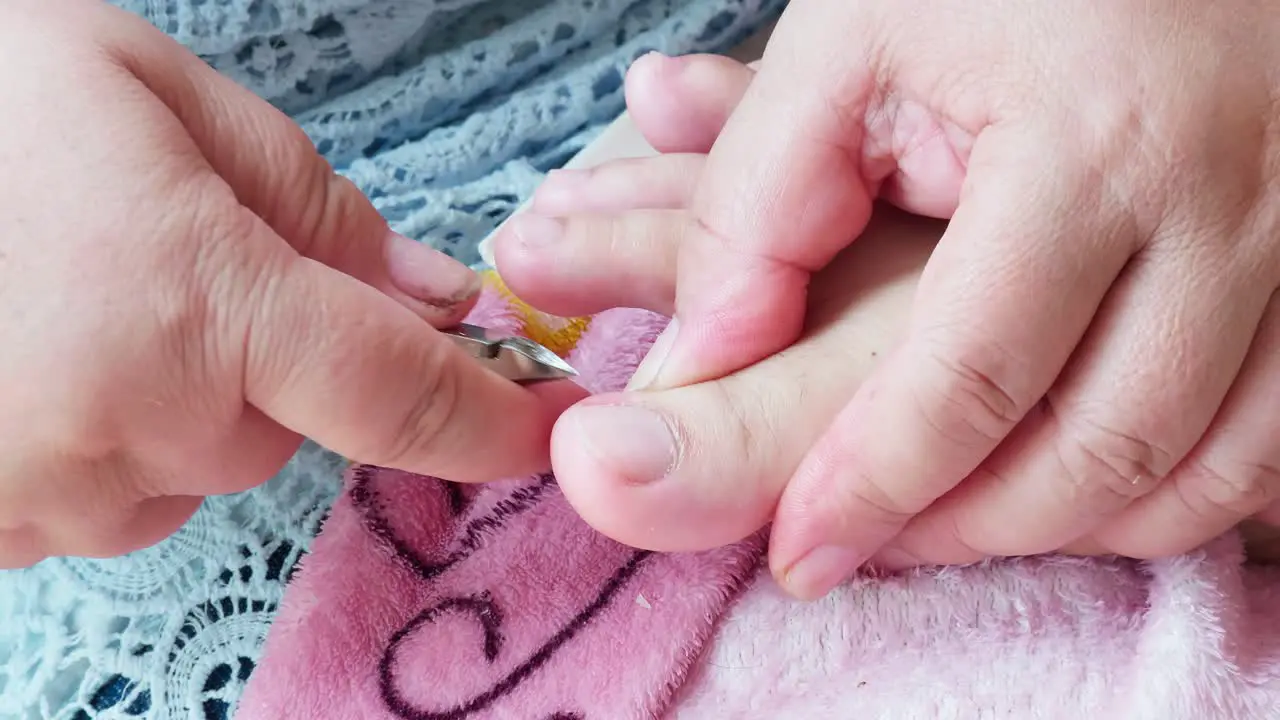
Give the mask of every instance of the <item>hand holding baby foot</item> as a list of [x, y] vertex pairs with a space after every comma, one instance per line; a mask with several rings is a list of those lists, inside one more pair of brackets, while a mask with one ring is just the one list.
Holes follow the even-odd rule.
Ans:
[[[1007, 531], [1009, 524], [1034, 523], [1037, 515], [1024, 515], [1010, 502], [1020, 500], [1029, 488], [1033, 498], [1039, 497], [1035, 512], [1057, 511], [1058, 515], [1089, 511], [1087, 493], [1059, 499], [1052, 491], [1062, 481], [1061, 468], [1021, 467], [1007, 475], [1008, 486], [999, 488], [1007, 492], [994, 498], [966, 497], [971, 488], [991, 485], [980, 473], [956, 492], [909, 523], [894, 544], [900, 558], [905, 547], [909, 562], [966, 562], [991, 554], [1020, 554], [1051, 550], [1078, 539], [1076, 549], [1089, 552], [1114, 551], [1141, 557], [1183, 551], [1219, 533], [1245, 517], [1263, 509], [1274, 496], [1275, 487], [1266, 474], [1245, 475], [1243, 483], [1222, 482], [1224, 475], [1207, 469], [1222, 462], [1223, 453], [1266, 450], [1257, 427], [1246, 427], [1243, 432], [1213, 430], [1174, 470], [1167, 481], [1148, 497], [1116, 512], [1099, 512], [1085, 532], [1074, 535], [1051, 547], [1034, 530], [1010, 541]], [[718, 433], [720, 426], [734, 427], [743, 420], [742, 407], [754, 408], [768, 403], [752, 399], [754, 385], [737, 385], [736, 396], [722, 391], [725, 385], [718, 382], [705, 400], [719, 406], [720, 412], [699, 426], [680, 426], [693, 437], [684, 437], [680, 455], [681, 463], [691, 452], [697, 459], [692, 468], [682, 465], [670, 469], [662, 484], [676, 487], [668, 497], [668, 508], [695, 506], [703, 511], [701, 524], [694, 524], [676, 544], [689, 546], [733, 539], [727, 529], [715, 530], [731, 523], [724, 516], [743, 511], [742, 504], [753, 504], [752, 518], [766, 517], [776, 496], [761, 498], [757, 486], [749, 480], [735, 484], [737, 492], [716, 491], [726, 477], [740, 478], [732, 473], [742, 469], [743, 452], [733, 453], [734, 432]], [[670, 196], [659, 202], [660, 209], [622, 215], [628, 196], [661, 198], [669, 193], [670, 182], [655, 183], [657, 189], [635, 189], [612, 200], [588, 189], [625, 185], [615, 167], [595, 172], [591, 183], [578, 183], [578, 210], [605, 214], [574, 216], [564, 223], [570, 236], [574, 227], [586, 227], [593, 240], [608, 238], [615, 253], [593, 256], [597, 262], [624, 252], [629, 245], [646, 249], [635, 253], [627, 277], [638, 277], [654, 255], [652, 247], [666, 237], [688, 240], [697, 230], [684, 216], [666, 211], [672, 205]], [[646, 541], [638, 529], [649, 519], [649, 543], [676, 525], [671, 517], [686, 518], [681, 514], [663, 516], [657, 512], [644, 513], [632, 525], [624, 512], [636, 509], [638, 493], [658, 494], [647, 486], [624, 499], [625, 493], [611, 499], [621, 504], [610, 518], [596, 514], [595, 519], [616, 530], [629, 542]], [[1236, 387], [1223, 405], [1219, 418], [1242, 418], [1258, 413], [1258, 400]], [[791, 411], [756, 429], [767, 433], [773, 428], [791, 428], [791, 422], [809, 420], [810, 407], [798, 407], [813, 395], [793, 397], [789, 404]], [[1249, 368], [1275, 354], [1265, 350], [1275, 339], [1274, 333], [1260, 332], [1240, 379], [1252, 377]], [[699, 183], [686, 172], [671, 172], [677, 163], [691, 164], [690, 159], [661, 159], [668, 169], [655, 171], [653, 176], [684, 177], [681, 191], [687, 197]], [[582, 243], [565, 242], [562, 253], [553, 248], [545, 268], [575, 267], [568, 257], [582, 250]], [[670, 391], [642, 394], [625, 401], [639, 406], [678, 403], [672, 395], [690, 387]], [[589, 480], [598, 486], [608, 486], [601, 476], [627, 471], [628, 463], [595, 458], [597, 475]], [[504, 255], [517, 267], [532, 255], [522, 253], [516, 224], [506, 239]], [[580, 448], [599, 436], [585, 429], [576, 436], [569, 451], [580, 460], [588, 455]], [[544, 292], [544, 302], [581, 304], [588, 299], [569, 291], [570, 297]], [[811, 367], [791, 366], [790, 370], [802, 379], [822, 364]], [[632, 114], [643, 128], [650, 120], [633, 103]], [[751, 80], [744, 70], [729, 81], [743, 87]], [[552, 214], [570, 212], [574, 206], [541, 208]], [[649, 283], [648, 297], [663, 291], [661, 283]], [[582, 467], [576, 464], [567, 478], [561, 469], [562, 480], [574, 484], [573, 473]], [[838, 392], [839, 383], [827, 383], [820, 392]], [[669, 274], [677, 263], [672, 257], [663, 256]], [[769, 444], [770, 435], [755, 434], [760, 444]], [[808, 595], [811, 589], [792, 585], [792, 590]], [[976, 522], [967, 518], [975, 512], [986, 515]], [[714, 502], [725, 503], [718, 513], [713, 510]], [[1088, 530], [1098, 530], [1095, 538], [1086, 537]], [[669, 283], [665, 292], [679, 295]], [[622, 398], [610, 398], [610, 403], [623, 404]], [[774, 561], [778, 561], [778, 546], [774, 544]], [[511, 275], [513, 270], [504, 265], [504, 273]], [[781, 492], [781, 486], [774, 482], [772, 489]], [[599, 181], [605, 176], [612, 178], [608, 183]], [[680, 411], [688, 411], [690, 405], [684, 404]], [[1046, 509], [1044, 500], [1055, 504]], [[1265, 467], [1265, 461], [1256, 461], [1259, 467]], [[1216, 428], [1229, 427], [1220, 421]], [[801, 381], [797, 393], [806, 387]], [[540, 291], [530, 287], [532, 296]], [[1017, 546], [1025, 540], [1025, 550]], [[585, 487], [587, 476], [580, 476]], [[779, 573], [786, 577], [786, 566]]]
[[[548, 461], [546, 448], [555, 408], [470, 362], [430, 326], [455, 323], [467, 312], [479, 288], [474, 275], [453, 261], [392, 233], [358, 189], [333, 174], [300, 130], [281, 113], [228, 81], [139, 18], [94, 0], [13, 0], [0, 6], [0, 83], [9, 106], [0, 155], [0, 567], [26, 566], [50, 555], [115, 555], [156, 542], [181, 525], [206, 495], [251, 488], [279, 470], [306, 435], [354, 459], [478, 480], [541, 469]], [[495, 427], [488, 413], [501, 407], [505, 422]]]
[[[939, 224], [888, 209], [875, 219], [865, 241], [852, 246], [815, 277], [810, 294], [810, 312], [804, 337], [784, 352], [720, 379], [657, 392], [599, 395], [578, 404], [563, 415], [553, 435], [553, 466], [565, 495], [589, 524], [624, 543], [657, 550], [686, 551], [733, 543], [767, 524], [787, 481], [805, 453], [900, 334], [918, 276], [940, 231]], [[516, 234], [526, 223], [515, 222], [497, 238], [497, 260], [505, 281], [523, 299], [545, 310], [577, 316], [616, 307], [641, 307], [669, 315], [674, 305], [681, 229], [688, 221], [682, 208], [657, 204], [636, 210], [645, 219], [612, 226], [610, 217], [585, 213], [562, 216], [562, 235], [556, 245], [530, 251]], [[576, 207], [619, 207], [630, 198], [673, 198], [671, 180], [681, 169], [697, 173], [698, 156], [668, 155], [649, 159], [606, 164], [591, 173], [593, 188], [629, 186], [621, 197], [579, 189]], [[599, 454], [602, 446], [624, 456], [642, 441], [666, 444], [670, 451], [655, 464], [651, 457], [634, 455], [621, 464]], [[552, 180], [547, 186], [553, 196], [569, 190]], [[543, 211], [555, 206], [552, 200], [534, 204]]]
[[[921, 279], [906, 340], [857, 393], [798, 470], [778, 507], [771, 550], [774, 570], [802, 595], [822, 594], [911, 523], [982, 541], [965, 556], [1025, 554], [1053, 550], [1087, 534], [1144, 497], [1212, 523], [1227, 523], [1274, 498], [1280, 421], [1270, 408], [1280, 388], [1280, 360], [1270, 351], [1280, 318], [1273, 296], [1280, 281], [1279, 198], [1274, 188], [1280, 150], [1274, 107], [1277, 18], [1260, 3], [1163, 2], [1132, 5], [974, 5], [955, 3], [833, 4], [812, 1], [790, 5], [751, 88], [714, 148], [693, 207], [702, 232], [692, 236], [678, 292], [681, 333], [660, 379], [667, 383], [707, 376], [785, 344], [798, 320], [786, 315], [748, 342], [720, 341], [756, 308], [715, 282], [727, 273], [752, 278], [753, 301], [785, 308], [802, 296], [804, 271], [818, 267], [869, 214], [868, 197], [882, 196], [912, 211], [952, 218]], [[1107, 544], [1136, 544], [1152, 527], [1137, 522], [1108, 524]], [[710, 250], [726, 247], [739, 264], [716, 262]]]
[[938, 533], [983, 539], [970, 553], [1006, 555], [1048, 551], [1077, 539], [1164, 484], [1182, 488], [1196, 511], [1222, 518], [1267, 499], [1263, 487], [1274, 483], [1276, 416], [1267, 410], [1280, 376], [1266, 339], [1280, 320], [1271, 300], [1280, 277], [1275, 219], [1280, 203], [1271, 185], [1280, 156], [1273, 109], [1276, 19], [1259, 4], [1166, 2], [1136, 6], [974, 6], [949, 3], [875, 5], [804, 2], [790, 5], [751, 88], [713, 149], [692, 208], [698, 226], [682, 256], [676, 313], [681, 329], [657, 378], [665, 385], [718, 374], [785, 345], [798, 327], [804, 279], [864, 223], [876, 195], [916, 212], [952, 218], [923, 275], [904, 344], [862, 387], [798, 470], [778, 508], [770, 553], [776, 572], [800, 595], [821, 594], [929, 508]]

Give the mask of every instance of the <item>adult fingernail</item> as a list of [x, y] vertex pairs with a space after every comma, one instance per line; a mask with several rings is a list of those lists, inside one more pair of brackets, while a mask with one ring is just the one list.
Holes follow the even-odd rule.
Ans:
[[642, 390], [650, 386], [656, 379], [674, 344], [678, 330], [678, 319], [672, 318], [664, 330], [655, 340], [648, 353], [636, 370], [626, 387], [626, 391], [633, 391]]
[[803, 556], [784, 573], [783, 584], [787, 592], [800, 599], [813, 600], [823, 597], [853, 574], [863, 559], [862, 554], [853, 548], [831, 545], [817, 547]]
[[600, 463], [607, 466], [625, 478], [628, 484], [641, 485], [658, 481], [667, 476], [675, 466], [677, 455], [675, 436], [670, 427], [658, 414], [645, 408], [629, 405], [599, 405], [583, 404], [571, 410], [584, 442], [584, 449]]
[[426, 245], [392, 232], [385, 246], [385, 258], [391, 281], [402, 291], [414, 298], [427, 303], [443, 307], [463, 303], [473, 298], [481, 289], [481, 280], [476, 273], [448, 255]]
[[558, 243], [564, 235], [564, 226], [562, 221], [556, 218], [526, 212], [511, 219], [509, 226], [509, 232], [525, 247], [533, 249], [543, 248]]

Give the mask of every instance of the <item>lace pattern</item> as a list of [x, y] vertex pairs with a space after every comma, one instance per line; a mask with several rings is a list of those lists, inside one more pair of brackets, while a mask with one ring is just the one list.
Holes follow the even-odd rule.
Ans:
[[[144, 17], [204, 57], [210, 64], [292, 114], [336, 167], [359, 185], [400, 232], [438, 247], [469, 263], [479, 262], [475, 245], [526, 197], [547, 170], [565, 162], [622, 109], [622, 74], [633, 59], [650, 50], [678, 53], [727, 48], [776, 15], [786, 0], [110, 0]], [[274, 480], [249, 493], [209, 499], [182, 531], [154, 548], [115, 560], [57, 559], [24, 571], [0, 572], [0, 717], [75, 720], [140, 717], [221, 720], [230, 717], [256, 659], [290, 573], [304, 555], [338, 489], [343, 462], [309, 443]]]
[[335, 492], [342, 462], [313, 446], [306, 446], [277, 478], [255, 492], [210, 499], [179, 533], [158, 546], [115, 560], [51, 559], [32, 569], [0, 575], [0, 614], [6, 621], [0, 633], [0, 717], [63, 718], [150, 717], [227, 717], [263, 640], [289, 575], [316, 532]]

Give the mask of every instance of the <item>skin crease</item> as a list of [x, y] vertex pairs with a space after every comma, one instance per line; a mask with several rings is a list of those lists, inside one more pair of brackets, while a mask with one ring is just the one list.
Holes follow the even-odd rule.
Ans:
[[[1044, 552], [1093, 535], [1142, 555], [1160, 554], [1177, 544], [1168, 537], [1230, 524], [1269, 505], [1280, 487], [1280, 420], [1272, 409], [1280, 391], [1280, 309], [1274, 299], [1280, 280], [1280, 125], [1275, 114], [1280, 17], [1259, 0], [1093, 3], [935, 2], [855, 3], [797, 0], [787, 6], [750, 86], [716, 138], [689, 201], [679, 251], [673, 325], [641, 366], [638, 392], [569, 411], [555, 436], [629, 481], [678, 484], [704, 496], [734, 464], [739, 448], [706, 435], [696, 465], [680, 465], [682, 449], [656, 429], [641, 435], [643, 409], [667, 402], [667, 415], [709, 416], [660, 392], [726, 376], [789, 346], [801, 334], [808, 280], [863, 231], [877, 197], [913, 212], [947, 215], [949, 224], [921, 276], [904, 340], [857, 390], [796, 469], [774, 513], [769, 559], [776, 575], [797, 597], [820, 597], [911, 525], [932, 527], [925, 536], [952, 537], [947, 560]], [[646, 222], [644, 212], [614, 214], [615, 234]], [[624, 427], [637, 431], [630, 446], [611, 444], [609, 435]], [[735, 397], [711, 415], [732, 423]], [[1128, 514], [1157, 504], [1161, 512]], [[1170, 517], [1196, 518], [1180, 527]]]
[[[113, 555], [153, 543], [180, 525], [205, 495], [246, 489], [273, 474], [306, 434], [353, 459], [476, 481], [543, 468], [552, 419], [581, 394], [565, 382], [527, 391], [483, 373], [429, 328], [455, 322], [475, 296], [474, 278], [456, 265], [391, 234], [366, 199], [327, 168], [295, 125], [133, 16], [92, 0], [13, 0], [0, 9], [0, 49], [18, 59], [0, 73], [12, 111], [0, 151], [0, 300], [0, 391], [0, 567], [27, 565], [50, 554]], [[834, 239], [773, 263], [696, 238], [681, 245], [674, 296], [685, 331], [647, 400], [662, 404], [688, 338], [723, 350], [723, 372], [799, 338], [807, 273], [835, 255], [859, 221], [841, 222], [840, 212], [869, 213], [873, 193], [917, 212], [955, 216], [922, 278], [910, 325], [917, 333], [928, 308], [980, 309], [984, 296], [954, 302], [960, 289], [1006, 288], [1012, 269], [1078, 270], [1120, 239], [1145, 238], [1136, 268], [1191, 258], [1214, 272], [1155, 285], [1189, 289], [1183, 316], [1134, 319], [1136, 327], [1231, 328], [1249, 323], [1207, 322], [1194, 312], [1248, 309], [1248, 302], [1207, 302], [1197, 291], [1258, 289], [1275, 263], [1254, 237], [1270, 237], [1271, 137], [1269, 93], [1273, 23], [1263, 3], [1153, 4], [1142, 18], [1113, 16], [1133, 8], [1004, 6], [951, 8], [920, 28], [912, 2], [893, 5], [899, 17], [853, 17], [869, 5], [794, 2], [762, 68], [768, 80], [731, 112], [691, 196], [680, 226], [768, 240], [767, 210], [786, 220], [784, 235]], [[1049, 547], [1081, 519], [1138, 517], [1104, 544], [1152, 539], [1142, 552], [1164, 552], [1168, 528], [1164, 513], [1130, 513], [1157, 497], [1205, 526], [1237, 518], [1275, 497], [1267, 408], [1275, 372], [1245, 358], [1234, 387], [1194, 451], [1148, 496], [1128, 504], [1129, 474], [1062, 484], [1063, 469], [1009, 466], [963, 485], [1017, 491], [945, 502], [918, 516], [952, 532], [957, 554], [1008, 551], [1003, 542]], [[874, 513], [930, 504], [939, 486], [913, 466], [891, 487], [819, 476], [786, 489], [775, 527], [774, 567], [788, 580], [799, 548], [818, 533], [847, 534], [870, 509], [877, 536], [889, 537], [911, 513]], [[1076, 228], [1086, 254], [1064, 263], [992, 247], [966, 271], [952, 236], [1033, 237], [1037, 227]], [[1228, 356], [1207, 361], [1187, 348], [1232, 348], [1205, 338], [1172, 349], [1158, 344], [1180, 333], [1126, 333], [1117, 311], [1108, 328], [1138, 340], [1134, 353], [1112, 352], [1121, 371], [1131, 354], [1177, 361], [1173, 371], [1233, 366]], [[841, 457], [849, 447], [912, 445], [920, 419], [868, 412], [895, 443], [821, 438], [810, 469], [856, 468], [874, 458]], [[914, 378], [911, 353], [882, 365], [856, 393], [888, 404], [883, 367]], [[1055, 407], [1083, 407], [1100, 385], [1081, 370]], [[743, 384], [735, 395], [711, 398], [698, 429], [718, 429], [732, 397], [748, 397]], [[859, 48], [887, 70], [879, 75], [841, 70]], [[725, 450], [705, 437], [703, 470], [723, 477]], [[1057, 319], [995, 317], [1022, 331], [1064, 327]], [[1248, 357], [1273, 357], [1266, 349], [1274, 323], [1261, 322]], [[752, 177], [782, 184], [785, 193], [725, 187]], [[1171, 387], [1166, 366], [1125, 385]], [[718, 306], [761, 316], [746, 334]], [[768, 493], [744, 495], [732, 511], [747, 516]], [[981, 53], [946, 45], [958, 37], [984, 37]], [[558, 446], [590, 448], [592, 443], [557, 429]], [[1048, 172], [1043, 148], [1058, 148], [1062, 173]], [[806, 193], [805, 176], [822, 178], [829, 195]], [[789, 589], [813, 595], [832, 573]], [[1032, 296], [1004, 306], [1050, 312]], [[1029, 275], [1019, 280], [1043, 294], [1054, 284]], [[723, 270], [733, 283], [699, 276], [699, 267]], [[778, 107], [817, 123], [781, 123]], [[1048, 486], [1028, 491], [1007, 477], [1037, 479]], [[732, 219], [737, 228], [706, 221], [708, 209]], [[1162, 421], [1182, 416], [1154, 406], [1147, 415]], [[710, 504], [718, 489], [688, 482]], [[1215, 233], [1226, 241], [1201, 248], [1195, 240]], [[1076, 76], [1029, 82], [1065, 68]], [[875, 43], [853, 44], [859, 33], [876, 33]], [[1192, 376], [1178, 388], [1212, 387]], [[1088, 46], [1040, 42], [1049, 35]], [[788, 92], [819, 92], [790, 104]], [[995, 173], [1002, 165], [1033, 171]]]
[[[871, 368], [847, 360], [874, 352], [882, 357], [904, 338], [911, 311], [908, 294], [881, 294], [880, 280], [859, 275], [866, 264], [892, 263], [900, 250], [892, 238], [920, 239], [921, 228], [881, 209], [872, 228], [853, 245], [864, 264], [845, 265], [847, 254], [814, 277], [814, 292], [843, 280], [871, 295], [845, 308], [862, 319], [821, 336], [807, 335], [799, 345], [719, 381], [641, 394], [638, 401], [660, 412], [680, 437], [681, 456], [673, 473], [653, 484], [638, 484], [615, 465], [582, 449], [580, 429], [571, 425], [581, 405], [563, 416], [555, 432], [554, 459], [561, 485], [583, 516], [600, 530], [624, 542], [662, 549], [695, 549], [731, 541], [761, 526], [772, 515], [799, 456], [820, 436], [813, 429], [832, 418], [832, 403], [841, 404], [863, 384]], [[615, 305], [639, 305], [670, 313], [676, 299], [680, 243], [687, 242], [688, 207], [698, 186], [695, 168], [706, 148], [707, 126], [727, 115], [723, 107], [702, 107], [699, 99], [734, 94], [705, 92], [708, 83], [720, 83], [741, 97], [752, 80], [750, 71], [721, 58], [701, 57], [673, 60], [652, 56], [637, 63], [627, 81], [631, 115], [645, 135], [662, 139], [663, 148], [680, 154], [642, 161], [620, 161], [587, 173], [557, 174], [534, 197], [535, 225], [557, 217], [557, 244], [531, 246], [522, 235], [529, 225], [516, 220], [495, 240], [499, 265], [508, 282], [526, 299], [560, 313], [573, 314]], [[1263, 482], [1234, 486], [1204, 471], [1204, 462], [1194, 456], [1153, 492], [1108, 518], [1093, 532], [1074, 537], [1053, 549], [1086, 554], [1110, 552], [1147, 558], [1185, 551], [1267, 508], [1276, 498], [1276, 485]], [[987, 526], [958, 523], [965, 486], [913, 520], [875, 555], [874, 563], [892, 568], [931, 563], [966, 562], [1004, 553], [981, 550]], [[653, 106], [686, 108], [680, 113], [650, 112], [645, 88], [662, 97]], [[1005, 479], [1015, 483], [1044, 482], [1031, 468]], [[914, 284], [923, 273], [925, 256], [917, 255], [919, 266], [904, 274]], [[585, 405], [615, 405], [622, 400], [616, 396], [591, 400]], [[1275, 333], [1263, 333], [1258, 341], [1264, 349], [1278, 340]], [[1237, 395], [1223, 410], [1251, 403]], [[675, 137], [681, 127], [691, 128], [686, 143]], [[709, 474], [732, 480], [719, 483], [703, 481]], [[1246, 428], [1237, 435], [1248, 440], [1257, 430]], [[826, 311], [811, 298], [810, 313]], [[929, 241], [936, 241], [941, 227], [934, 225]]]
[[[721, 428], [749, 453], [733, 472], [734, 498], [763, 497], [768, 501], [727, 509], [719, 496], [692, 505], [685, 501], [685, 489], [668, 485], [638, 487], [599, 481], [607, 472], [561, 444], [556, 453], [556, 471], [566, 496], [589, 523], [623, 542], [644, 548], [679, 551], [738, 540], [764, 526], [794, 467], [842, 405], [894, 346], [903, 340], [913, 292], [945, 225], [883, 206], [859, 242], [851, 245], [813, 280], [803, 338], [788, 349], [722, 381], [676, 390], [692, 397], [688, 404], [700, 404], [697, 395], [736, 396], [751, 393], [753, 404], [738, 409], [741, 427]], [[499, 257], [507, 279], [526, 300], [573, 315], [597, 312], [610, 307], [640, 307], [669, 314], [674, 298], [678, 237], [664, 232], [659, 220], [678, 227], [679, 218], [656, 214], [650, 234], [612, 237], [611, 245], [600, 243], [600, 228], [590, 216], [568, 217], [573, 226], [550, 256], [544, 251], [529, 252], [510, 236], [500, 242]], [[555, 181], [541, 196], [541, 207], [655, 206], [677, 204], [673, 170], [694, 171], [698, 155], [618, 161], [563, 182]], [[929, 560], [933, 548], [945, 547], [949, 538], [928, 536], [913, 526], [871, 562], [887, 570], [947, 560]], [[1267, 560], [1275, 554], [1277, 528], [1247, 520], [1241, 528], [1256, 541], [1252, 555]], [[1094, 538], [1085, 538], [1060, 549], [1073, 554], [1113, 553]], [[762, 442], [778, 451], [754, 456], [749, 449]], [[920, 557], [904, 562], [904, 545], [919, 548]], [[688, 438], [694, 428], [685, 426], [677, 432]]]
[[[567, 383], [527, 391], [480, 368], [432, 328], [456, 323], [471, 307], [480, 285], [473, 273], [437, 252], [393, 234], [357, 188], [332, 173], [297, 126], [140, 19], [94, 0], [11, 0], [0, 5], [0, 80], [6, 96], [6, 132], [0, 139], [0, 437], [0, 567], [23, 567], [50, 555], [112, 556], [154, 543], [178, 528], [207, 496], [256, 486], [282, 468], [305, 435], [353, 459], [475, 482], [543, 469], [549, 464], [547, 443], [555, 416], [583, 393]], [[504, 422], [495, 428], [492, 409], [500, 407]]]
[[[740, 467], [734, 467], [734, 494], [688, 498], [690, 488], [667, 482], [638, 486], [622, 482], [600, 482], [610, 474], [585, 455], [571, 452], [561, 437], [568, 428], [558, 427], [553, 442], [553, 463], [566, 497], [589, 523], [626, 544], [671, 552], [736, 541], [765, 525], [773, 506], [766, 502], [725, 508], [734, 499], [776, 498], [803, 454], [878, 362], [900, 339], [911, 297], [925, 261], [940, 235], [940, 224], [887, 208], [874, 222], [865, 239], [845, 250], [813, 281], [807, 325], [801, 340], [784, 351], [724, 380], [671, 390], [689, 405], [718, 410], [708, 399], [727, 396], [751, 399], [735, 408], [742, 422], [710, 424], [714, 418], [683, 417], [677, 433], [687, 437], [709, 428], [745, 453]], [[594, 228], [584, 223], [563, 239], [565, 244], [550, 255], [526, 251], [505, 236], [497, 246], [498, 263], [509, 286], [528, 301], [539, 305], [592, 313], [613, 305], [670, 312], [674, 295], [676, 237], [660, 231], [659, 223], [676, 226], [676, 211], [655, 220], [653, 234], [615, 239], [613, 245], [601, 246]], [[660, 162], [648, 161], [601, 168], [594, 176], [630, 180], [636, 187], [656, 187], [664, 177]], [[587, 272], [602, 280], [613, 278], [614, 294], [604, 295], [562, 280]], [[702, 457], [691, 443], [685, 462], [715, 462], [715, 457]], [[596, 396], [587, 403], [610, 403], [609, 396]], [[655, 183], [645, 177], [652, 168]]]

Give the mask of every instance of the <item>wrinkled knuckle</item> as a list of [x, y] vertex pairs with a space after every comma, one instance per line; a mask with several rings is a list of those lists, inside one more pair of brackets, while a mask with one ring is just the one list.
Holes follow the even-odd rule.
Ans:
[[[371, 223], [383, 221], [363, 193], [350, 179], [337, 173], [319, 156], [312, 153], [309, 171], [303, 175], [309, 178], [306, 191], [299, 198], [300, 205], [294, 214], [283, 208], [273, 214], [274, 224], [280, 225], [280, 233], [292, 242], [299, 254], [327, 261], [331, 264], [340, 264], [342, 255], [349, 250], [355, 251], [363, 240], [379, 241], [383, 238], [366, 238]], [[296, 226], [290, 227], [291, 218], [295, 218]]]
[[156, 235], [176, 240], [163, 246], [159, 259], [167, 268], [189, 268], [194, 274], [206, 269], [211, 260], [221, 262], [240, 251], [245, 242], [256, 233], [256, 219], [237, 198], [234, 191], [222, 178], [205, 167], [178, 164], [177, 168], [163, 168], [170, 174], [162, 179], [166, 201], [157, 205], [160, 214], [153, 220]]
[[833, 490], [831, 501], [832, 514], [836, 518], [838, 527], [850, 530], [869, 525], [877, 527], [898, 529], [904, 526], [919, 512], [919, 508], [893, 490], [875, 475], [862, 468], [840, 468], [835, 477], [844, 479]]
[[250, 211], [230, 197], [205, 200], [194, 214], [193, 242], [182, 243], [190, 254], [170, 289], [151, 306], [161, 330], [156, 337], [164, 339], [166, 356], [174, 361], [165, 368], [181, 377], [186, 371], [224, 369], [234, 366], [242, 352], [244, 332], [251, 320], [251, 310], [269, 270], [267, 264], [247, 261], [253, 255], [243, 252], [250, 239], [260, 234], [260, 220]]
[[239, 304], [219, 304], [220, 322], [233, 330], [224, 334], [236, 344], [233, 350], [242, 363], [242, 381], [255, 401], [265, 405], [273, 404], [296, 389], [298, 383], [305, 382], [306, 370], [298, 360], [308, 354], [322, 358], [337, 358], [334, 365], [354, 374], [359, 372], [358, 349], [337, 335], [321, 330], [340, 320], [338, 310], [323, 302], [309, 307], [296, 301], [298, 297], [321, 297], [316, 279], [304, 271], [299, 258], [286, 256], [278, 262], [266, 263], [243, 282], [246, 289]]
[[996, 373], [983, 367], [990, 364], [936, 352], [927, 357], [937, 371], [928, 374], [936, 379], [932, 386], [924, 388], [917, 398], [917, 402], [924, 417], [940, 435], [964, 447], [988, 446], [1003, 439], [1025, 413], [1031, 402], [1015, 397], [1009, 389], [1009, 383], [999, 378]]
[[[847, 517], [856, 511], [857, 515], [856, 522], [870, 522], [881, 526], [899, 528], [904, 527], [919, 511], [911, 507], [878, 480], [870, 476], [863, 475], [860, 482], [850, 483], [844, 494], [836, 496]], [[848, 521], [853, 522], [855, 518], [850, 517]]]
[[975, 537], [961, 523], [961, 516], [956, 513], [950, 513], [945, 525], [946, 539], [951, 546], [952, 551], [961, 557], [973, 560], [990, 557], [999, 557], [1018, 554], [1001, 547], [990, 538], [984, 537]]
[[1263, 463], [1235, 463], [1229, 468], [1202, 458], [1195, 461], [1189, 469], [1194, 493], [1210, 506], [1243, 516], [1249, 515], [1280, 499], [1280, 468]]
[[1172, 454], [1141, 434], [1119, 430], [1106, 424], [1085, 419], [1064, 424], [1057, 445], [1061, 465], [1065, 472], [1069, 502], [1089, 512], [1099, 513], [1114, 510], [1149, 492], [1159, 480], [1167, 474], [1172, 465]]
[[164, 228], [165, 232], [184, 241], [172, 244], [171, 265], [190, 274], [180, 280], [195, 280], [185, 285], [184, 289], [194, 300], [209, 295], [206, 304], [232, 299], [243, 293], [241, 269], [245, 266], [246, 247], [252, 248], [254, 239], [261, 235], [261, 219], [238, 200], [231, 189], [218, 176], [205, 172], [193, 174], [172, 192], [172, 221]]
[[271, 156], [261, 160], [282, 170], [282, 174], [294, 178], [294, 182], [262, 187], [255, 200], [255, 207], [264, 219], [287, 238], [294, 241], [295, 247], [301, 254], [309, 255], [320, 230], [342, 218], [343, 205], [348, 184], [316, 150], [310, 138], [295, 123], [275, 122], [273, 117], [258, 128], [264, 140], [258, 144], [267, 148]]
[[430, 461], [448, 441], [447, 432], [452, 420], [461, 415], [463, 400], [460, 379], [452, 368], [447, 343], [431, 343], [425, 353], [418, 390], [390, 419], [388, 428], [378, 446], [369, 448], [365, 455], [374, 463], [400, 468], [420, 468]]
[[[959, 549], [976, 558], [1013, 556], [1028, 554], [1030, 549], [1027, 544], [1026, 527], [1023, 523], [992, 524], [988, 523], [976, 524], [968, 521], [968, 516], [960, 512], [948, 512], [949, 540]], [[1012, 485], [1010, 478], [991, 469], [986, 463], [973, 470], [963, 482], [970, 485], [1004, 489]]]

